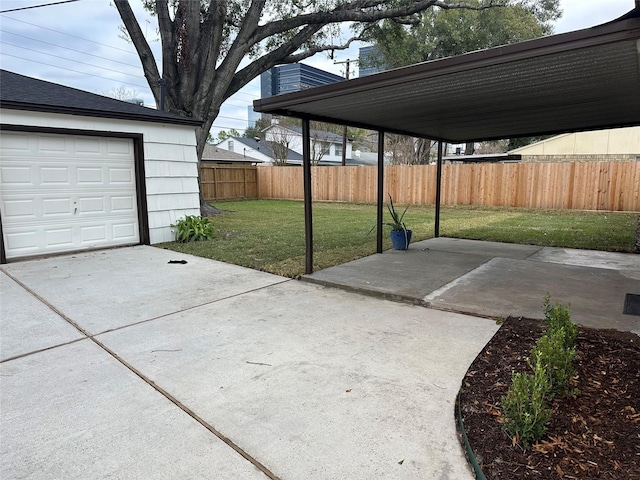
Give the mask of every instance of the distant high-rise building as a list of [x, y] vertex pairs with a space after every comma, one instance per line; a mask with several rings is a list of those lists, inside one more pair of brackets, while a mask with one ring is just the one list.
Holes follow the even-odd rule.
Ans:
[[264, 98], [280, 94], [293, 92], [319, 86], [338, 82], [344, 80], [342, 77], [320, 69], [299, 63], [291, 64], [273, 67], [269, 70], [261, 75], [261, 97]]
[[[300, 63], [295, 63], [273, 67], [260, 75], [261, 98], [269, 97], [285, 93], [288, 93], [337, 82], [344, 80], [344, 78], [326, 71]], [[249, 106], [248, 120], [249, 118], [249, 127], [255, 126], [256, 121], [262, 117], [261, 114], [254, 112], [252, 106]]]
[[359, 77], [371, 75], [387, 69], [383, 66], [378, 66], [379, 60], [379, 54], [375, 46], [369, 46], [365, 47], [361, 47], [359, 50]]

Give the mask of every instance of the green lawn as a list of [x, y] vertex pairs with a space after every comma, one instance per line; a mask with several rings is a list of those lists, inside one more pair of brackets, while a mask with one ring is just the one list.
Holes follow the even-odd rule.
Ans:
[[[596, 212], [457, 206], [441, 208], [441, 236], [515, 243], [624, 252], [633, 252], [638, 213]], [[304, 232], [304, 211], [302, 202], [273, 200], [248, 200], [216, 203], [226, 213], [211, 219], [215, 226], [215, 238], [209, 241], [181, 244], [173, 242], [159, 245], [164, 248], [241, 265], [282, 275], [294, 277], [304, 272], [305, 247]], [[313, 206], [314, 240], [314, 269], [321, 269], [375, 253], [375, 232], [368, 234], [375, 222], [376, 210], [374, 205], [316, 202]], [[434, 206], [410, 206], [405, 217], [406, 225], [413, 230], [413, 242], [433, 237]], [[392, 246], [385, 232], [385, 249]]]

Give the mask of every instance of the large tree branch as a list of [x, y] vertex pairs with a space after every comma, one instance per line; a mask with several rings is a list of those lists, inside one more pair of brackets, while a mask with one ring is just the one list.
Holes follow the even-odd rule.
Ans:
[[310, 57], [318, 53], [326, 51], [345, 50], [349, 48], [351, 43], [355, 41], [365, 41], [366, 39], [360, 36], [349, 38], [343, 45], [320, 45], [311, 47], [301, 52], [290, 55], [282, 59], [279, 63], [289, 64], [290, 63], [295, 63]]
[[281, 63], [283, 58], [286, 58], [294, 53], [303, 44], [308, 40], [324, 26], [322, 25], [309, 25], [302, 29], [291, 39], [282, 45], [259, 58], [236, 73], [233, 77], [224, 94], [223, 100], [225, 100], [235, 93], [253, 79], [278, 63]]
[[163, 76], [170, 76], [172, 79], [175, 75], [175, 61], [173, 51], [173, 47], [175, 44], [175, 33], [173, 27], [173, 22], [169, 15], [169, 8], [167, 0], [156, 0], [156, 5], [155, 12], [157, 16], [159, 32], [161, 38], [163, 69]]
[[159, 71], [152, 52], [130, 6], [128, 0], [114, 0], [115, 5], [135, 47], [142, 65], [145, 77], [151, 89], [157, 104], [159, 104], [160, 94], [160, 87], [159, 83], [160, 77]]
[[201, 25], [195, 55], [198, 60], [197, 64], [198, 70], [196, 76], [199, 84], [208, 86], [208, 88], [200, 88], [196, 93], [196, 103], [202, 101], [210, 106], [214, 91], [211, 87], [216, 76], [216, 64], [223, 42], [223, 38], [224, 28], [227, 17], [227, 1], [211, 0], [205, 14]]
[[350, 21], [357, 22], [371, 22], [389, 18], [406, 17], [425, 10], [431, 7], [438, 7], [444, 9], [461, 9], [480, 10], [504, 4], [504, 0], [491, 1], [485, 5], [478, 6], [462, 2], [453, 4], [440, 0], [423, 0], [410, 3], [401, 7], [389, 8], [382, 8], [385, 1], [357, 0], [342, 4], [332, 10], [307, 14], [270, 22], [260, 27], [256, 32], [256, 36], [253, 40], [257, 43], [267, 38], [305, 25], [338, 23]]
[[225, 77], [228, 77], [230, 81], [238, 66], [252, 46], [257, 43], [254, 39], [263, 10], [265, 6], [266, 0], [252, 0], [248, 10], [243, 19], [243, 23], [231, 46], [227, 55], [217, 70]]

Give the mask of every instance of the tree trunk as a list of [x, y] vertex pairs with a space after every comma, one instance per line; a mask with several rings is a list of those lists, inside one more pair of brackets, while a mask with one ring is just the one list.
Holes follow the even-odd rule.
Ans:
[[201, 191], [199, 195], [200, 197], [200, 208], [202, 217], [212, 217], [223, 213], [223, 210], [217, 208], [209, 204], [203, 197]]

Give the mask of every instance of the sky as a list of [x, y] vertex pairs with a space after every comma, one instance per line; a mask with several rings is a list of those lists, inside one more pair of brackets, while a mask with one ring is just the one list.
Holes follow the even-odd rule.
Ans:
[[[0, 68], [24, 75], [108, 96], [114, 96], [118, 91], [133, 94], [148, 106], [155, 105], [133, 46], [123, 39], [119, 28], [122, 24], [118, 12], [109, 0], [80, 0], [75, 2], [27, 9], [0, 14]], [[634, 7], [634, 0], [561, 0], [562, 16], [555, 24], [555, 34], [591, 27], [617, 18]], [[234, 128], [241, 132], [247, 127], [247, 106], [260, 96], [259, 79], [255, 79], [225, 103], [211, 131], [214, 137], [219, 131]], [[139, 0], [131, 0], [131, 6], [157, 58], [160, 57], [160, 43], [157, 38], [155, 18], [143, 10]], [[324, 54], [318, 54], [302, 62], [344, 76], [344, 65], [335, 63]], [[60, 0], [1, 0], [0, 11], [52, 3]], [[358, 58], [358, 48], [366, 44], [354, 43], [349, 50], [336, 52], [335, 61]], [[351, 78], [357, 75], [356, 67], [352, 67]]]

